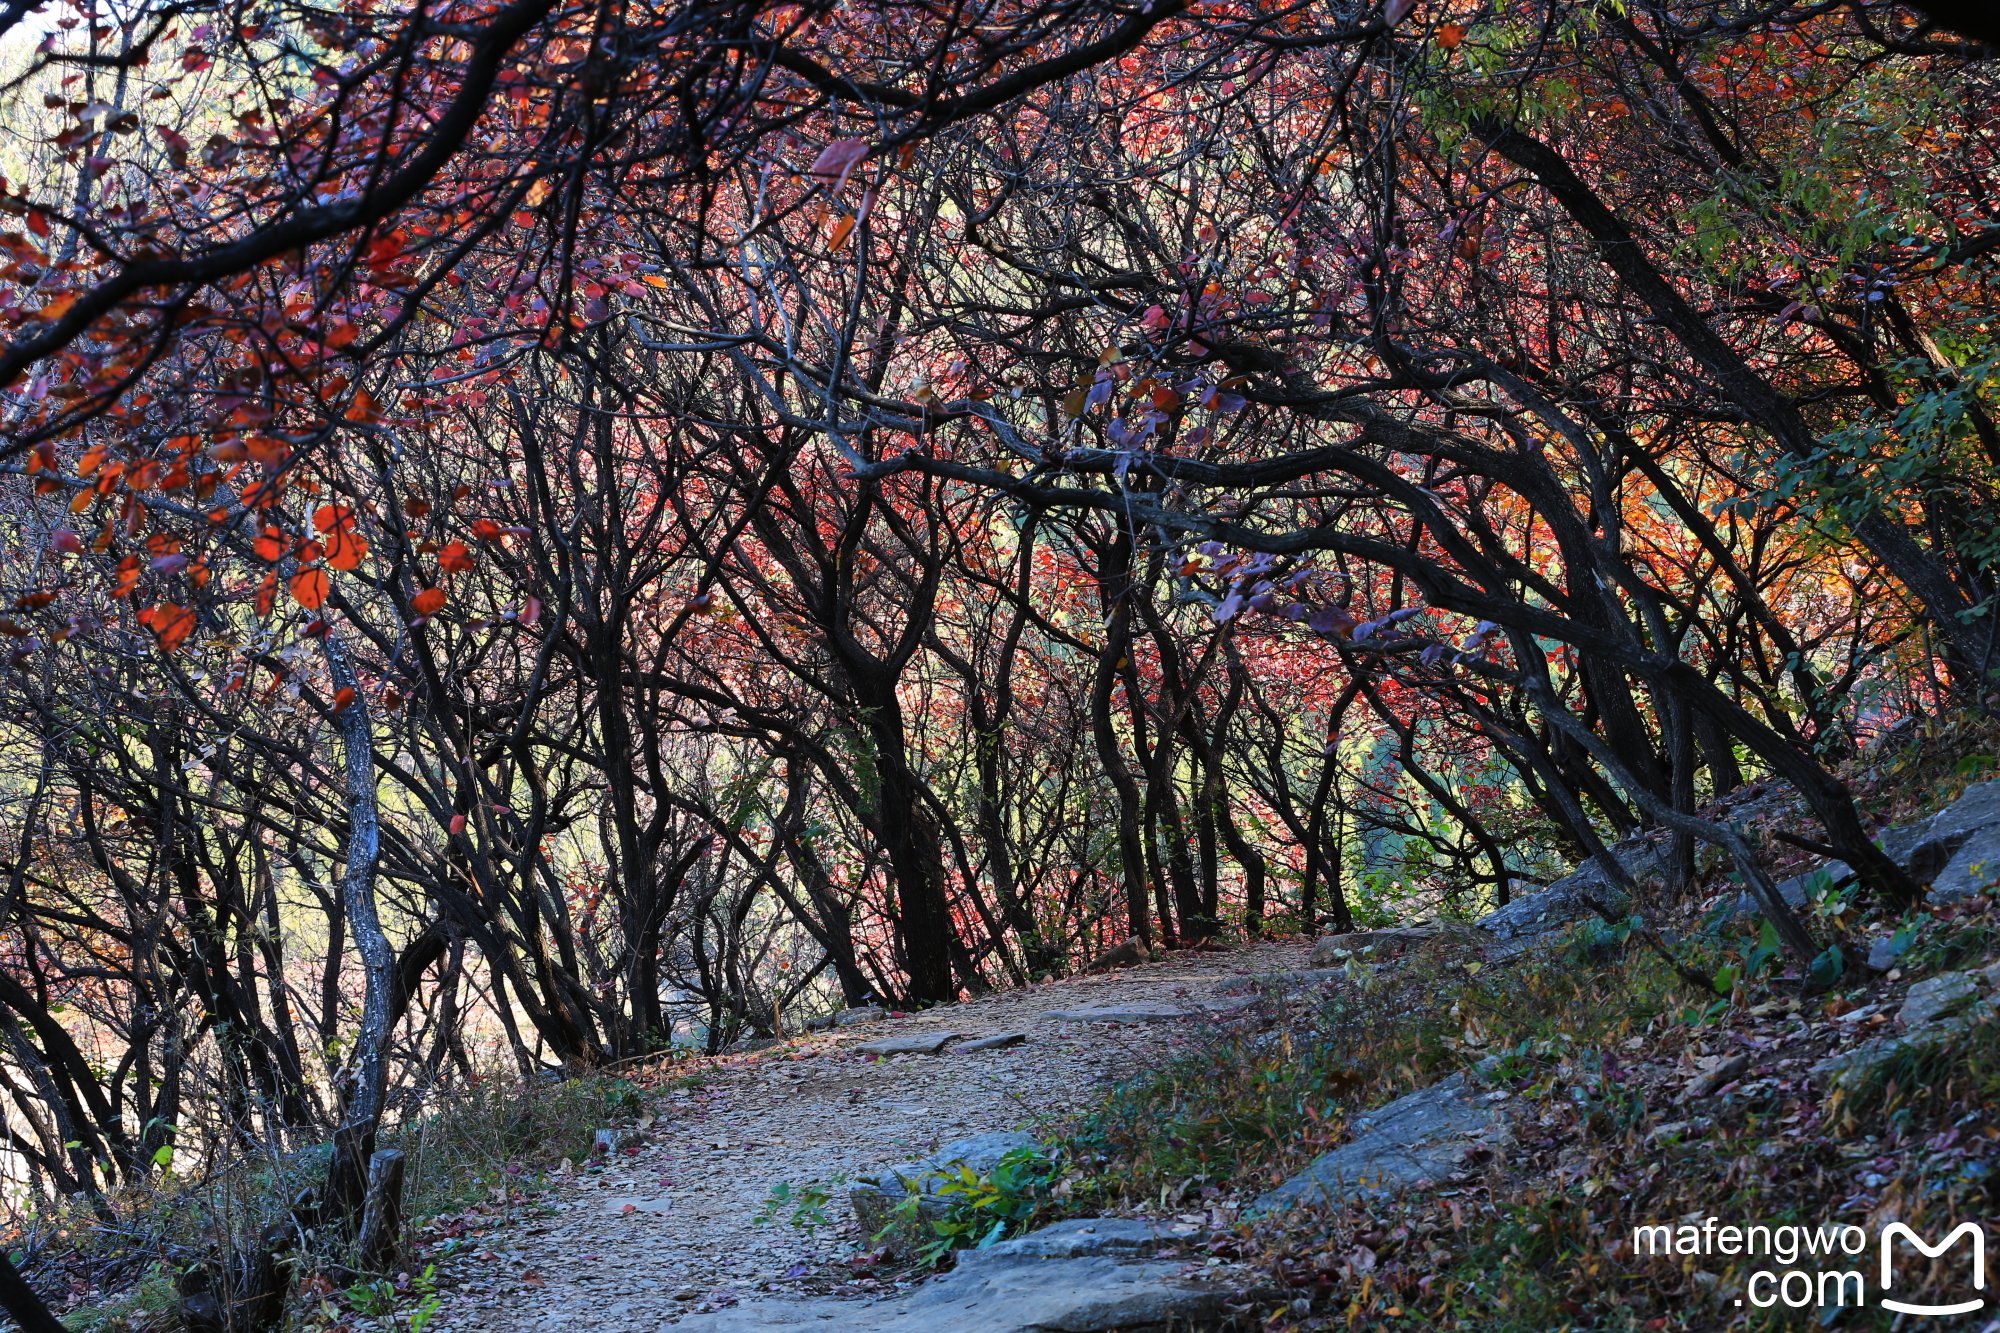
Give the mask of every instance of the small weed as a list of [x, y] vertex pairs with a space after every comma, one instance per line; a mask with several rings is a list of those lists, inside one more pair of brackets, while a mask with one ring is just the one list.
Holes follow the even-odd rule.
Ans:
[[759, 1211], [751, 1220], [754, 1225], [770, 1225], [783, 1215], [788, 1226], [807, 1234], [808, 1238], [816, 1236], [819, 1230], [832, 1225], [825, 1210], [832, 1197], [832, 1191], [844, 1182], [844, 1176], [836, 1174], [825, 1184], [814, 1182], [796, 1188], [788, 1181], [782, 1181], [773, 1187]]

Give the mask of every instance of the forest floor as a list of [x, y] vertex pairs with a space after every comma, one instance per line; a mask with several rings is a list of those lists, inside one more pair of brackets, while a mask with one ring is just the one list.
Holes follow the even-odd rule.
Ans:
[[[1311, 941], [1261, 942], [1225, 953], [1180, 954], [1137, 967], [992, 994], [926, 1012], [805, 1036], [764, 1051], [680, 1064], [675, 1086], [647, 1097], [651, 1124], [605, 1163], [550, 1175], [536, 1197], [510, 1199], [444, 1229], [458, 1241], [438, 1270], [443, 1307], [429, 1327], [435, 1333], [552, 1333], [559, 1329], [648, 1332], [691, 1312], [726, 1305], [752, 1292], [876, 1295], [897, 1279], [874, 1276], [847, 1204], [844, 1182], [863, 1172], [920, 1158], [944, 1143], [984, 1132], [1044, 1128], [1100, 1098], [1106, 1085], [1151, 1067], [1188, 1033], [1192, 1020], [1128, 1024], [1052, 1021], [1045, 1012], [1125, 1005], [1198, 1008], [1228, 977], [1302, 967]], [[977, 1038], [1024, 1032], [1022, 1045], [965, 1054], [867, 1056], [853, 1048], [885, 1037], [945, 1032]], [[789, 1198], [770, 1205], [780, 1186]]]

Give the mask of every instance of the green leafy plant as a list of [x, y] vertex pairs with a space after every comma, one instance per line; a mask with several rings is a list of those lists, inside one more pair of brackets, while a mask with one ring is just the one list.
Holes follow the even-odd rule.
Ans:
[[1045, 1146], [1016, 1148], [1001, 1157], [990, 1174], [983, 1175], [962, 1164], [956, 1172], [940, 1172], [916, 1182], [892, 1213], [890, 1222], [874, 1238], [878, 1244], [895, 1234], [919, 1237], [914, 1247], [919, 1264], [933, 1266], [954, 1250], [985, 1247], [1026, 1229], [1051, 1199], [1065, 1166], [1059, 1153]]
[[845, 1177], [837, 1173], [824, 1184], [816, 1181], [797, 1188], [788, 1181], [781, 1181], [772, 1188], [758, 1212], [751, 1220], [754, 1225], [771, 1225], [783, 1215], [786, 1224], [811, 1236], [831, 1224], [826, 1208], [832, 1197], [832, 1190], [844, 1182]]

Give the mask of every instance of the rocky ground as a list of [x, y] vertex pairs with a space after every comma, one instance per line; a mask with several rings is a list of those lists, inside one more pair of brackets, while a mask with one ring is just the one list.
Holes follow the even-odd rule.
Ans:
[[[1091, 1103], [1105, 1083], [1138, 1069], [1188, 1031], [1195, 1018], [1129, 1022], [1054, 1019], [1049, 1013], [1213, 1007], [1231, 978], [1303, 967], [1310, 945], [1278, 941], [1218, 954], [1190, 954], [1109, 973], [992, 995], [908, 1017], [893, 1017], [806, 1037], [754, 1054], [698, 1062], [689, 1086], [659, 1095], [648, 1109], [654, 1119], [601, 1165], [557, 1175], [539, 1195], [468, 1231], [442, 1270], [446, 1306], [430, 1327], [435, 1333], [652, 1330], [694, 1311], [722, 1308], [760, 1291], [867, 1296], [894, 1284], [849, 1261], [860, 1242], [840, 1183], [873, 1168], [920, 1158], [946, 1141], [986, 1131], [1032, 1129]], [[976, 1038], [1025, 1033], [1019, 1045], [960, 1054], [952, 1042], [939, 1054], [867, 1055], [858, 1048], [885, 1039], [947, 1033]], [[825, 1187], [824, 1225], [791, 1226], [803, 1189]], [[770, 1222], [756, 1220], [781, 1184], [793, 1193]]]

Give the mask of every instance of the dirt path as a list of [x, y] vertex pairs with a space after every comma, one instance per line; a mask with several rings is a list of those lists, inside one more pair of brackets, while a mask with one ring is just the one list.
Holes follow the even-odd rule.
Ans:
[[[447, 1265], [447, 1306], [430, 1328], [436, 1333], [549, 1333], [577, 1328], [599, 1333], [649, 1333], [683, 1315], [765, 1289], [866, 1294], [881, 1284], [842, 1263], [857, 1247], [843, 1188], [833, 1187], [817, 1237], [787, 1225], [753, 1222], [775, 1186], [785, 1181], [794, 1189], [921, 1157], [943, 1142], [987, 1131], [1034, 1128], [1092, 1101], [1104, 1082], [1131, 1075], [1186, 1031], [1185, 1022], [1124, 1025], [1048, 1021], [1044, 1012], [1120, 1005], [1191, 1006], [1210, 999], [1216, 984], [1230, 976], [1302, 967], [1307, 943], [1279, 943], [1198, 955], [990, 996], [914, 1016], [820, 1034], [752, 1055], [702, 1062], [704, 1087], [664, 1096], [649, 1108], [658, 1118], [636, 1153], [618, 1155], [610, 1166], [553, 1182], [538, 1213], [485, 1232], [477, 1254]], [[1022, 1046], [960, 1055], [864, 1057], [852, 1048], [886, 1036], [950, 1031], [973, 1037], [1026, 1032]]]

